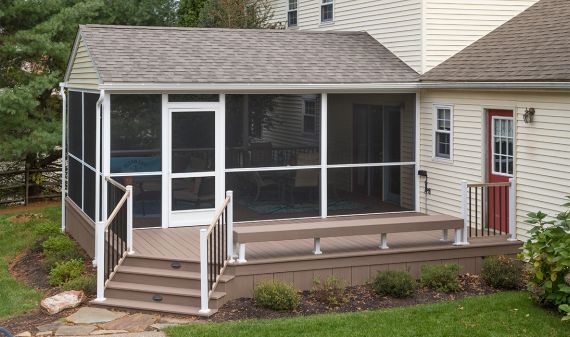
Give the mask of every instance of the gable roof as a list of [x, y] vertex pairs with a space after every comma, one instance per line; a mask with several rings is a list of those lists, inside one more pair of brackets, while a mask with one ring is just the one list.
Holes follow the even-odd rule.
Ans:
[[344, 84], [367, 83], [400, 83], [417, 82], [419, 75], [391, 52], [365, 32], [312, 32], [302, 31], [147, 27], [94, 25], [81, 25], [79, 35], [85, 43], [102, 83], [236, 83], [247, 84], [254, 83], [305, 84], [340, 83]]
[[484, 82], [521, 82], [526, 81], [543, 82], [561, 82], [570, 81], [570, 0], [541, 0], [534, 5], [431, 70], [420, 77], [421, 81]]

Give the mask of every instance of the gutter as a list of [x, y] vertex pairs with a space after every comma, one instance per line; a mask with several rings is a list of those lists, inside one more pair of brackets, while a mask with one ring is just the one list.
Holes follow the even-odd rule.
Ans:
[[570, 89], [570, 82], [419, 82], [418, 87], [422, 89]]

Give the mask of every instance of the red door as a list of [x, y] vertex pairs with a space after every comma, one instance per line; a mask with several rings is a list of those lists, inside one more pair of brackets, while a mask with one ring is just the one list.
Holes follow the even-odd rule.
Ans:
[[[487, 160], [488, 164], [487, 170], [488, 174], [487, 181], [490, 183], [497, 183], [508, 182], [513, 175], [514, 155], [514, 131], [513, 112], [509, 110], [498, 110], [492, 109], [488, 111], [488, 148], [487, 150], [488, 156]], [[509, 188], [506, 186], [495, 186], [491, 185], [487, 187], [488, 204], [487, 211], [487, 227], [492, 230], [506, 232], [508, 231], [508, 226]]]

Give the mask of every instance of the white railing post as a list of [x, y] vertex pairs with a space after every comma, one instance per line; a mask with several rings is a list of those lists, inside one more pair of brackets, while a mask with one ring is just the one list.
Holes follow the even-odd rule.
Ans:
[[97, 296], [96, 301], [100, 302], [105, 300], [104, 294], [105, 284], [105, 251], [104, 246], [105, 242], [104, 238], [105, 228], [105, 222], [96, 222], [96, 236], [95, 240], [96, 248], [96, 262]]
[[229, 198], [229, 202], [227, 206], [227, 249], [229, 262], [232, 263], [235, 261], [233, 235], [233, 191], [227, 191], [225, 195]]
[[209, 298], [208, 281], [208, 276], [207, 272], [208, 268], [207, 253], [208, 252], [207, 248], [207, 229], [201, 229], [200, 232], [200, 287], [201, 307], [199, 311], [200, 314], [207, 314], [211, 311], [208, 307]]
[[463, 180], [461, 182], [461, 217], [464, 222], [463, 230], [459, 231], [456, 230], [455, 235], [455, 245], [468, 245], [468, 228], [467, 205], [467, 181]]
[[132, 185], [126, 186], [126, 191], [128, 194], [127, 203], [126, 207], [127, 207], [127, 249], [128, 254], [134, 254], [133, 245], [133, 190]]
[[516, 228], [516, 196], [515, 198], [516, 184], [514, 178], [510, 178], [509, 181], [510, 185], [509, 186], [509, 226], [508, 241], [517, 241]]

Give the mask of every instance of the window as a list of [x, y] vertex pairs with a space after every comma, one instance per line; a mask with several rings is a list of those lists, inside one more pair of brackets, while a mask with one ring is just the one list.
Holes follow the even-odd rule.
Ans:
[[436, 106], [435, 109], [434, 147], [434, 157], [437, 158], [447, 159], [451, 159], [452, 155], [452, 108], [448, 106]]
[[316, 133], [317, 113], [318, 109], [317, 104], [317, 100], [314, 96], [310, 98], [304, 98], [302, 113], [303, 113], [303, 133], [314, 134]]
[[493, 117], [492, 122], [492, 128], [493, 132], [492, 137], [493, 151], [493, 164], [492, 166], [493, 174], [496, 174], [512, 176], [513, 172], [513, 160], [514, 156], [513, 151], [513, 142], [514, 138], [513, 133], [513, 118]]
[[321, 0], [321, 22], [332, 22], [333, 20], [333, 0]]
[[288, 27], [296, 27], [297, 25], [297, 0], [289, 0], [287, 16], [287, 21]]

